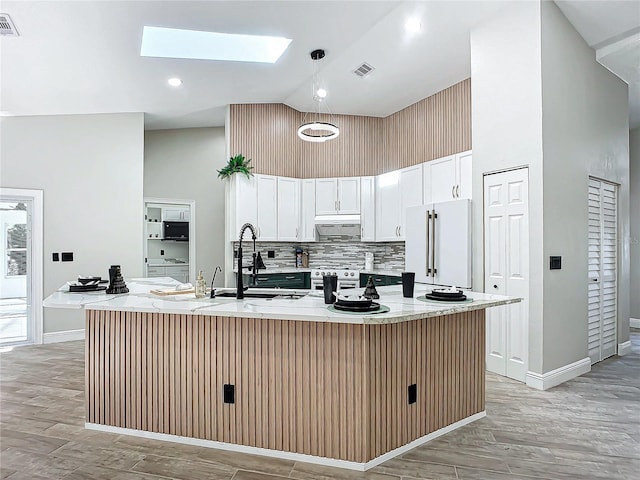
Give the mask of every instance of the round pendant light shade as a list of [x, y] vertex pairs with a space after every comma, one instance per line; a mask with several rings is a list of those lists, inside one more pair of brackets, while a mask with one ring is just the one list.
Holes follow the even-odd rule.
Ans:
[[[298, 127], [297, 132], [298, 137], [305, 141], [319, 143], [334, 139], [338, 137], [340, 132], [339, 128], [333, 121], [333, 117], [327, 105], [327, 110], [331, 121], [321, 121], [320, 112], [320, 104], [327, 95], [327, 91], [319, 85], [317, 65], [314, 72], [312, 90], [312, 97], [316, 105], [316, 112], [310, 115], [311, 119], [307, 120], [307, 114], [306, 112], [302, 124]], [[311, 59], [316, 62], [324, 58], [325, 54], [324, 50], [320, 49], [316, 49], [310, 53]]]
[[303, 140], [311, 142], [324, 142], [327, 140], [336, 139], [339, 135], [339, 128], [334, 124], [326, 122], [310, 122], [301, 124], [297, 131], [298, 136]]

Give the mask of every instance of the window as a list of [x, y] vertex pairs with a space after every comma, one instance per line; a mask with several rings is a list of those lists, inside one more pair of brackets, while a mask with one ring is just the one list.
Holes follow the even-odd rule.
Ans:
[[[25, 211], [25, 223], [5, 223], [5, 229], [6, 247], [5, 251], [6, 255], [5, 272], [6, 277], [26, 276], [27, 272], [27, 236], [26, 213]], [[14, 210], [21, 210], [20, 206], [24, 204], [18, 204]]]

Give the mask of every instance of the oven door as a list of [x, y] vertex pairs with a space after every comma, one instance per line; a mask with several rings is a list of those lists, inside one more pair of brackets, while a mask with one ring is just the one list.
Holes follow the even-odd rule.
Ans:
[[311, 279], [311, 290], [324, 290], [323, 283], [322, 279], [318, 280]]
[[359, 281], [354, 279], [349, 279], [351, 280], [338, 280], [338, 289], [341, 290], [354, 289], [359, 287]]

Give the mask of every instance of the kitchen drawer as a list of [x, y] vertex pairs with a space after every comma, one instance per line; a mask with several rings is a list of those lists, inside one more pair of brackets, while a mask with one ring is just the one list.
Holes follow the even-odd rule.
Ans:
[[168, 265], [163, 268], [166, 268], [167, 275], [172, 276], [170, 275], [177, 274], [188, 274], [189, 272], [189, 266], [185, 265]]
[[368, 281], [369, 277], [373, 277], [374, 285], [377, 286], [400, 285], [402, 284], [402, 278], [397, 276], [383, 275], [374, 275], [365, 273], [360, 275], [360, 286], [365, 287]]
[[161, 277], [165, 276], [165, 267], [156, 267], [148, 266], [147, 269], [147, 276], [150, 277]]
[[[290, 273], [258, 274], [256, 281], [256, 286], [263, 288], [309, 288], [307, 278], [305, 278], [309, 275], [304, 272], [298, 272], [294, 273]], [[245, 285], [251, 285], [251, 278], [247, 273], [243, 276]]]
[[402, 277], [400, 276], [386, 276], [387, 278], [387, 285], [401, 285], [402, 283]]

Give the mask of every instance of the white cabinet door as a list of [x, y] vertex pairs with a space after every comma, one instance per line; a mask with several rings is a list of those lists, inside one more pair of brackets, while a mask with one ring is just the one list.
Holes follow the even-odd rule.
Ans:
[[228, 222], [227, 231], [229, 241], [237, 241], [240, 230], [243, 225], [247, 222], [257, 227], [257, 185], [256, 176], [252, 176], [248, 178], [243, 175], [237, 174], [227, 180], [227, 218]]
[[300, 241], [309, 242], [315, 241], [315, 226], [314, 219], [316, 211], [316, 183], [315, 179], [303, 179], [301, 183], [301, 224]]
[[406, 209], [415, 206], [423, 205], [423, 185], [422, 164], [410, 167], [399, 170], [400, 215], [398, 233], [399, 240], [405, 240], [406, 214]]
[[337, 179], [333, 178], [327, 178], [325, 179], [316, 179], [316, 202], [315, 200], [316, 215], [331, 215], [336, 214], [338, 209], [337, 202]]
[[465, 199], [472, 199], [472, 151], [467, 151], [456, 155], [457, 179], [456, 198]]
[[484, 200], [485, 292], [524, 298], [522, 302], [488, 309], [486, 313], [487, 332], [486, 343], [486, 366], [487, 370], [521, 381], [525, 380], [528, 364], [528, 307], [529, 283], [528, 170], [526, 168], [484, 176]]
[[455, 199], [456, 175], [456, 167], [455, 156], [451, 156], [429, 162], [430, 170], [430, 179], [431, 183], [429, 187], [431, 194], [431, 203], [438, 203]]
[[182, 216], [183, 208], [179, 207], [162, 207], [162, 221], [182, 221]]
[[423, 204], [429, 204], [433, 203], [431, 189], [431, 162], [426, 162], [422, 165], [423, 169]]
[[375, 177], [361, 177], [361, 187], [361, 241], [375, 241]]
[[293, 178], [277, 177], [277, 228], [278, 240], [283, 241], [298, 241], [300, 210], [299, 185], [299, 180]]
[[399, 180], [400, 175], [398, 171], [394, 171], [376, 177], [376, 183], [375, 200], [376, 210], [375, 235], [376, 241], [399, 241], [400, 218], [400, 203]]
[[339, 214], [360, 214], [360, 177], [352, 177], [348, 178], [337, 178], [337, 197], [338, 207], [337, 209]]
[[258, 238], [262, 241], [278, 241], [277, 196], [277, 177], [265, 175], [255, 175], [257, 188], [257, 220]]

